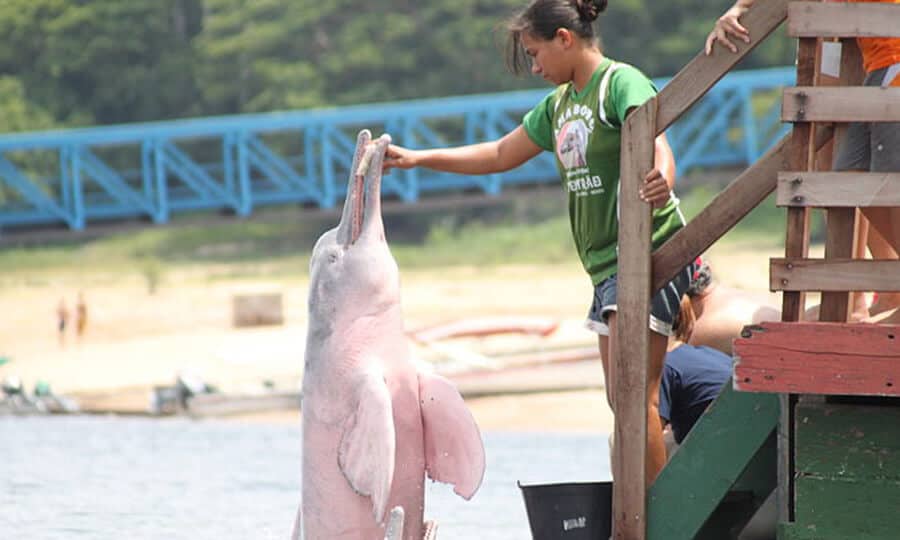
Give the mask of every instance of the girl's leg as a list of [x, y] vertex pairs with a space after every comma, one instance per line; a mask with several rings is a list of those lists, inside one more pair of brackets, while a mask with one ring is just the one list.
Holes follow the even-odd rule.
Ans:
[[[659, 390], [668, 340], [666, 336], [651, 331], [650, 350], [650, 359], [647, 369], [647, 445], [646, 478], [647, 486], [651, 485], [666, 463], [666, 453], [663, 434], [662, 424], [659, 417]], [[608, 339], [608, 346], [604, 350], [603, 343], [603, 337], [601, 337], [601, 355], [603, 359], [605, 373], [610, 373], [614, 371], [611, 360], [616, 349], [616, 313], [611, 313], [607, 321], [610, 331]], [[610, 402], [614, 403], [614, 394], [613, 387], [608, 379], [607, 384], [607, 395]], [[613, 382], [616, 376], [612, 374]]]
[[609, 351], [610, 339], [608, 336], [598, 335], [599, 345], [599, 351], [603, 370], [605, 391], [608, 404], [613, 411], [615, 411], [613, 395], [615, 386], [610, 363], [611, 356]]

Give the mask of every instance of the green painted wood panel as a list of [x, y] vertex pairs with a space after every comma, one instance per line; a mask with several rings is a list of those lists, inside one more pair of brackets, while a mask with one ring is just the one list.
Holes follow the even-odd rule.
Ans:
[[796, 501], [795, 522], [800, 525], [813, 525], [820, 530], [840, 532], [844, 534], [843, 538], [855, 540], [859, 535], [868, 535], [876, 538], [891, 539], [900, 538], [900, 481], [880, 481], [872, 480], [820, 478], [800, 475], [796, 480], [795, 485]]
[[783, 523], [779, 525], [777, 537], [778, 540], [893, 540], [898, 536], [875, 536], [861, 533], [857, 535], [848, 536], [847, 531], [838, 531], [819, 528], [814, 525], [802, 525], [795, 523]]
[[795, 488], [795, 522], [782, 527], [778, 540], [834, 539], [873, 540], [900, 538], [900, 407], [803, 402], [796, 406], [795, 427], [795, 461], [796, 465]]
[[796, 470], [799, 476], [805, 474], [838, 479], [889, 479], [900, 480], [900, 407], [847, 405], [816, 403], [800, 403], [796, 410]]
[[727, 382], [716, 401], [697, 423], [673, 458], [659, 476], [648, 493], [648, 521], [647, 538], [653, 540], [693, 539], [697, 533], [775, 430], [779, 415], [779, 403], [776, 395], [735, 392]]

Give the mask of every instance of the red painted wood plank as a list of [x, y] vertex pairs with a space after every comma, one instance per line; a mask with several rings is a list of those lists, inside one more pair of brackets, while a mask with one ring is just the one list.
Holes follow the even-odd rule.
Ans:
[[835, 323], [773, 323], [745, 327], [741, 338], [735, 340], [734, 387], [741, 391], [778, 393], [900, 396], [900, 325], [886, 325]]

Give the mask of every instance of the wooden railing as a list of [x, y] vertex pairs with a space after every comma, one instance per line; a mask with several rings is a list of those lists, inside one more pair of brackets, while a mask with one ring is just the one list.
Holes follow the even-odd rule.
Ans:
[[654, 139], [678, 118], [786, 18], [788, 1], [784, 0], [767, 0], [748, 12], [742, 20], [754, 39], [748, 44], [739, 41], [737, 55], [719, 47], [711, 56], [700, 53], [654, 98], [633, 112], [623, 124], [622, 135], [618, 280], [617, 345], [612, 367], [616, 379], [615, 422], [615, 437], [617, 448], [613, 462], [613, 517], [614, 537], [618, 540], [642, 540], [646, 537], [647, 367], [649, 356], [649, 310], [651, 294], [730, 228], [773, 190], [775, 174], [781, 167], [784, 142], [780, 144], [761, 161], [765, 166], [752, 169], [766, 171], [742, 176], [727, 189], [746, 191], [745, 197], [727, 199], [720, 196], [703, 212], [719, 218], [715, 223], [690, 224], [659, 250], [659, 258], [651, 263], [651, 209], [637, 196], [644, 174], [654, 166]]
[[[820, 37], [900, 36], [900, 7], [895, 5], [768, 1], [758, 3], [741, 19], [754, 40], [749, 45], [739, 41], [737, 55], [719, 47], [712, 56], [698, 55], [656, 97], [630, 115], [622, 128], [617, 353], [612, 362], [617, 386], [615, 406], [617, 452], [613, 463], [614, 483], [613, 510], [614, 538], [624, 540], [646, 539], [647, 362], [649, 358], [649, 308], [651, 295], [731, 228], [778, 186], [778, 203], [788, 206], [785, 258], [772, 261], [772, 289], [783, 291], [783, 321], [800, 321], [806, 290], [824, 291], [820, 315], [822, 321], [846, 321], [849, 307], [848, 290], [900, 290], [900, 261], [854, 261], [858, 206], [893, 206], [900, 202], [900, 174], [844, 173], [839, 180], [831, 173], [815, 171], [817, 162], [830, 164], [829, 145], [835, 132], [831, 122], [900, 120], [900, 89], [845, 87], [859, 80], [858, 52], [853, 41], [844, 42], [841, 88], [817, 88]], [[699, 215], [651, 255], [651, 214], [649, 206], [638, 199], [638, 188], [645, 173], [653, 167], [653, 141], [722, 76], [783, 21], [789, 17], [789, 34], [799, 38], [797, 86], [784, 92], [783, 120], [795, 123], [793, 131], [725, 189]], [[827, 208], [826, 260], [807, 259], [809, 206]], [[782, 417], [779, 427], [779, 487], [790, 485], [790, 452], [781, 447], [791, 436], [780, 431], [790, 426], [790, 396], [782, 396]], [[791, 494], [780, 493], [784, 505]]]

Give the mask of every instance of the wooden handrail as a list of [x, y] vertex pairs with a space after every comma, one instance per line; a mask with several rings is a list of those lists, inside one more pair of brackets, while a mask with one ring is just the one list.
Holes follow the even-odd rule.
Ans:
[[758, 45], [787, 18], [788, 0], [768, 0], [758, 3], [741, 18], [741, 22], [747, 29], [752, 39], [749, 44], [739, 40], [733, 40], [739, 51], [735, 54], [721, 46], [714, 47], [712, 54], [708, 56], [702, 51], [672, 78], [658, 94], [659, 107], [657, 115], [656, 134], [661, 134], [707, 92], [710, 88]]

